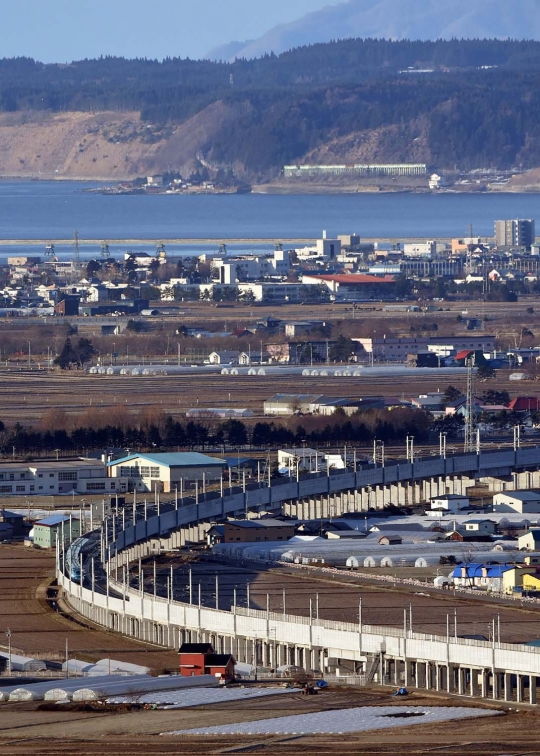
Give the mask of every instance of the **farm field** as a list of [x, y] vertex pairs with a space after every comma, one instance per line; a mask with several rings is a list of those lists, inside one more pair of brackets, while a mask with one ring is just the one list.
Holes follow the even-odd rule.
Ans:
[[[421, 756], [435, 752], [449, 756], [461, 756], [466, 753], [482, 756], [506, 753], [520, 756], [539, 753], [535, 732], [540, 720], [539, 714], [523, 705], [518, 711], [489, 703], [477, 704], [467, 699], [440, 697], [414, 693], [406, 700], [398, 703], [390, 696], [391, 690], [365, 690], [336, 688], [316, 697], [304, 697], [300, 693], [245, 701], [241, 705], [237, 703], [205, 705], [186, 710], [144, 711], [129, 713], [63, 712], [61, 708], [52, 712], [38, 711], [35, 704], [2, 704], [0, 710], [4, 715], [0, 721], [0, 755], [58, 756], [76, 753], [82, 756], [95, 756], [105, 753], [115, 756], [135, 756], [143, 752], [151, 756], [170, 754], [210, 754], [263, 752], [279, 756], [287, 754], [361, 754], [365, 756], [376, 754]], [[456, 707], [468, 709], [469, 718], [460, 719], [458, 724], [434, 722], [384, 730], [345, 733], [338, 735], [271, 735], [183, 736], [161, 734], [177, 729], [194, 729], [212, 725], [223, 725], [322, 712], [336, 712], [357, 707], [378, 707], [396, 705], [406, 711], [411, 707]], [[486, 709], [494, 709], [504, 715], [492, 717], [482, 716]], [[474, 716], [474, 708], [480, 716]]]
[[26, 655], [65, 661], [66, 639], [68, 643], [70, 658], [75, 657], [90, 661], [111, 657], [131, 662], [159, 670], [166, 668], [175, 668], [177, 664], [177, 653], [162, 648], [124, 638], [120, 635], [80, 624], [53, 610], [47, 601], [47, 588], [54, 576], [54, 553], [45, 552], [16, 545], [0, 544], [0, 645], [5, 648], [7, 643], [2, 632], [6, 628], [10, 628], [12, 635], [12, 648], [14, 653], [22, 652]]

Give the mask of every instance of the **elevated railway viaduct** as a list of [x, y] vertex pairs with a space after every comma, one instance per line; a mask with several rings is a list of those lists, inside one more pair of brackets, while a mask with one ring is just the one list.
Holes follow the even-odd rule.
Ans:
[[491, 642], [453, 637], [416, 633], [409, 627], [398, 629], [363, 624], [360, 610], [357, 624], [303, 617], [235, 606], [229, 612], [202, 606], [199, 600], [185, 603], [152, 595], [128, 584], [126, 566], [160, 550], [173, 548], [201, 539], [210, 522], [232, 515], [237, 516], [256, 509], [284, 509], [305, 516], [324, 516], [325, 501], [339, 502], [339, 512], [367, 510], [372, 505], [382, 509], [390, 503], [413, 503], [423, 496], [462, 490], [480, 477], [540, 468], [540, 447], [520, 449], [419, 460], [413, 463], [391, 465], [290, 480], [269, 486], [262, 484], [224, 494], [209, 494], [196, 501], [183, 499], [171, 508], [145, 516], [134, 507], [132, 516], [126, 520], [126, 511], [105, 521], [101, 528], [101, 555], [106, 578], [103, 590], [94, 581], [94, 564], [85, 566], [91, 581], [75, 583], [65, 569], [63, 553], [57, 553], [57, 575], [68, 602], [77, 612], [109, 629], [172, 648], [185, 641], [210, 641], [220, 652], [231, 651], [239, 661], [256, 662], [272, 668], [286, 663], [324, 672], [330, 658], [347, 660], [366, 672], [366, 679], [482, 697], [536, 703], [537, 682], [540, 677], [540, 648], [500, 642], [494, 629]]

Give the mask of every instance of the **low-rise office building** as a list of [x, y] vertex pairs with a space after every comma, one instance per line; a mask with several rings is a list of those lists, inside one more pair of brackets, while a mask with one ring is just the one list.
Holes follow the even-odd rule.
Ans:
[[126, 490], [124, 481], [111, 479], [108, 475], [106, 463], [100, 461], [80, 459], [69, 461], [56, 461], [29, 463], [5, 463], [0, 465], [0, 496], [29, 496], [33, 495], [46, 496], [65, 495], [73, 493], [82, 494], [120, 493]]

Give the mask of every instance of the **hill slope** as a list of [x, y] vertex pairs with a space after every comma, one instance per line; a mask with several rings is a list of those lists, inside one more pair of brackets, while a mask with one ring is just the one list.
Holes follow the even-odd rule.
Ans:
[[209, 58], [216, 60], [230, 60], [234, 58], [254, 58], [272, 52], [278, 54], [298, 46], [353, 37], [388, 39], [415, 39], [428, 40], [461, 38], [470, 39], [540, 39], [540, 3], [535, 0], [434, 0], [349, 0], [349, 2], [327, 7], [307, 15], [292, 23], [277, 26], [258, 39], [243, 43], [232, 43], [209, 52]]
[[426, 162], [438, 169], [492, 167], [499, 169], [540, 167], [540, 43], [490, 40], [419, 42], [352, 39], [298, 48], [284, 54], [230, 64], [171, 59], [162, 62], [107, 58], [77, 62], [67, 66], [45, 65], [28, 59], [0, 60], [0, 173], [4, 175], [50, 175], [118, 178], [174, 171], [185, 175], [203, 167], [213, 178], [221, 171], [233, 171], [241, 181], [263, 181], [278, 175], [285, 163]]

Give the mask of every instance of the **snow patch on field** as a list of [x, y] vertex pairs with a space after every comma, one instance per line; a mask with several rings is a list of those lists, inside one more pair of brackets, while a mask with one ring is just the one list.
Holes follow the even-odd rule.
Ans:
[[429, 724], [473, 717], [484, 717], [498, 715], [498, 711], [470, 708], [448, 707], [389, 707], [364, 707], [290, 716], [242, 723], [176, 731], [167, 734], [225, 735], [284, 734], [310, 735], [315, 734], [337, 734], [409, 726], [419, 724]]
[[[151, 692], [137, 697], [137, 702], [148, 704], [155, 704], [165, 706], [169, 708], [182, 708], [215, 703], [225, 703], [262, 697], [272, 695], [290, 693], [298, 693], [299, 690], [279, 688], [225, 688], [209, 688], [187, 689]], [[125, 703], [133, 699], [128, 696], [117, 696], [109, 699], [109, 703]]]

